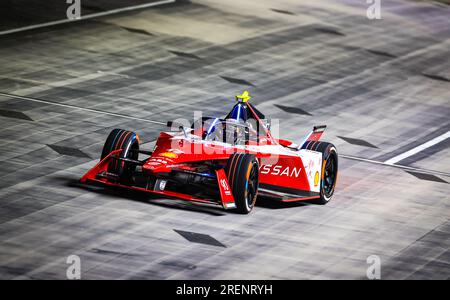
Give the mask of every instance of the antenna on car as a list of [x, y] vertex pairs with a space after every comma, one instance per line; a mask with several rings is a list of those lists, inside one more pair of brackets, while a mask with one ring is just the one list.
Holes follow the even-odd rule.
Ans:
[[242, 94], [238, 95], [235, 96], [235, 97], [238, 102], [242, 102], [244, 103], [248, 102], [251, 98], [251, 97], [248, 91], [246, 89]]

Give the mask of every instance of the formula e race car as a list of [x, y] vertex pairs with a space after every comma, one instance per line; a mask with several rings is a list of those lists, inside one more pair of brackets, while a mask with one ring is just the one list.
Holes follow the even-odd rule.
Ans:
[[273, 137], [270, 128], [270, 121], [249, 102], [250, 95], [245, 91], [242, 95], [236, 96], [237, 102], [229, 113], [224, 118], [210, 117], [202, 117], [190, 124], [167, 123], [169, 130], [160, 133], [153, 150], [140, 150], [140, 140], [136, 133], [121, 129], [113, 129], [105, 142], [100, 161], [81, 178], [81, 182], [93, 182], [156, 194], [167, 197], [197, 202], [219, 205], [226, 209], [234, 209], [240, 213], [250, 213], [258, 196], [265, 196], [279, 201], [288, 202], [308, 200], [320, 204], [326, 204], [332, 197], [335, 187], [338, 169], [338, 156], [334, 144], [319, 141], [326, 126], [315, 126], [309, 135], [299, 144]]

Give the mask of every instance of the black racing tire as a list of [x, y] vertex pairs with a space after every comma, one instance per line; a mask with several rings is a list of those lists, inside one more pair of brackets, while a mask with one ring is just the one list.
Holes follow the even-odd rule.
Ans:
[[236, 207], [236, 211], [242, 214], [247, 214], [251, 212], [255, 204], [258, 192], [259, 178], [259, 163], [254, 154], [239, 153], [235, 153], [230, 156], [225, 170], [231, 190], [235, 200]]
[[324, 205], [330, 201], [335, 189], [337, 179], [338, 171], [338, 156], [336, 148], [333, 144], [326, 142], [322, 142], [319, 141], [315, 142], [310, 142], [301, 148], [316, 151], [322, 153], [322, 174], [320, 195], [320, 199], [311, 202]]
[[[119, 156], [121, 158], [126, 158], [136, 160], [138, 159], [139, 149], [139, 138], [137, 134], [133, 132], [121, 129], [113, 129], [110, 133], [104, 145], [101, 156], [101, 159], [103, 159], [113, 151], [123, 149]], [[119, 179], [124, 180], [131, 180], [132, 174], [135, 169], [136, 165], [114, 159], [111, 159], [108, 166], [108, 172], [118, 175]]]

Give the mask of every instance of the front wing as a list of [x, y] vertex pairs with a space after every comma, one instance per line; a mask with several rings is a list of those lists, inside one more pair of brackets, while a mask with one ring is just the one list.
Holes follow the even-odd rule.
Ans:
[[220, 201], [213, 199], [199, 198], [188, 194], [171, 191], [158, 188], [158, 184], [153, 187], [155, 188], [146, 187], [142, 187], [121, 183], [118, 181], [111, 180], [108, 176], [107, 170], [109, 162], [113, 159], [116, 159], [122, 150], [119, 149], [112, 152], [98, 163], [83, 176], [80, 180], [81, 183], [93, 182], [111, 186], [129, 189], [174, 198], [195, 202], [207, 204], [220, 205], [226, 209], [231, 209], [236, 207], [235, 205], [234, 198], [229, 187], [227, 178], [223, 169], [216, 171], [217, 181], [221, 197]]
[[[235, 201], [230, 188], [224, 169], [220, 169], [216, 171], [217, 184], [220, 195], [220, 200], [197, 197], [189, 194], [172, 191], [159, 188], [158, 184], [154, 184], [153, 188], [149, 186], [143, 187], [123, 183], [108, 176], [108, 164], [113, 159], [117, 159], [121, 151], [120, 149], [112, 152], [98, 163], [83, 176], [80, 180], [81, 184], [89, 182], [138, 191], [168, 197], [194, 202], [206, 204], [219, 205], [226, 209], [231, 209], [236, 208]], [[320, 194], [315, 192], [287, 188], [280, 185], [273, 185], [265, 183], [260, 183], [258, 195], [265, 196], [283, 202], [292, 202], [312, 200], [320, 198]]]

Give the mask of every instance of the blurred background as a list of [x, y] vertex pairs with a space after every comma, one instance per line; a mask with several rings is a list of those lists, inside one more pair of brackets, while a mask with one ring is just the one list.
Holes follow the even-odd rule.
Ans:
[[[372, 6], [364, 0], [250, 0], [244, 1], [184, 0], [162, 4], [157, 1], [81, 1], [81, 16], [90, 17], [76, 22], [67, 22], [65, 1], [1, 0], [0, 8], [0, 279], [66, 279], [67, 256], [75, 254], [81, 258], [83, 279], [366, 279], [367, 257], [377, 255], [381, 260], [381, 279], [450, 279], [450, 273], [450, 118], [450, 6], [441, 1], [382, 0], [380, 7], [381, 19], [368, 18], [367, 11]], [[181, 118], [192, 119], [194, 110], [209, 116], [223, 116], [234, 105], [234, 95], [250, 90], [253, 104], [268, 117], [280, 120], [280, 137], [298, 142], [316, 125], [327, 124], [323, 139], [336, 145], [339, 153], [339, 178], [334, 198], [325, 206], [303, 203], [286, 205], [258, 199], [256, 209], [248, 216], [181, 202], [78, 185], [78, 179], [98, 161], [106, 137], [113, 128], [122, 128], [140, 133], [143, 149], [150, 149], [166, 121]], [[387, 163], [396, 157], [395, 165]]]

